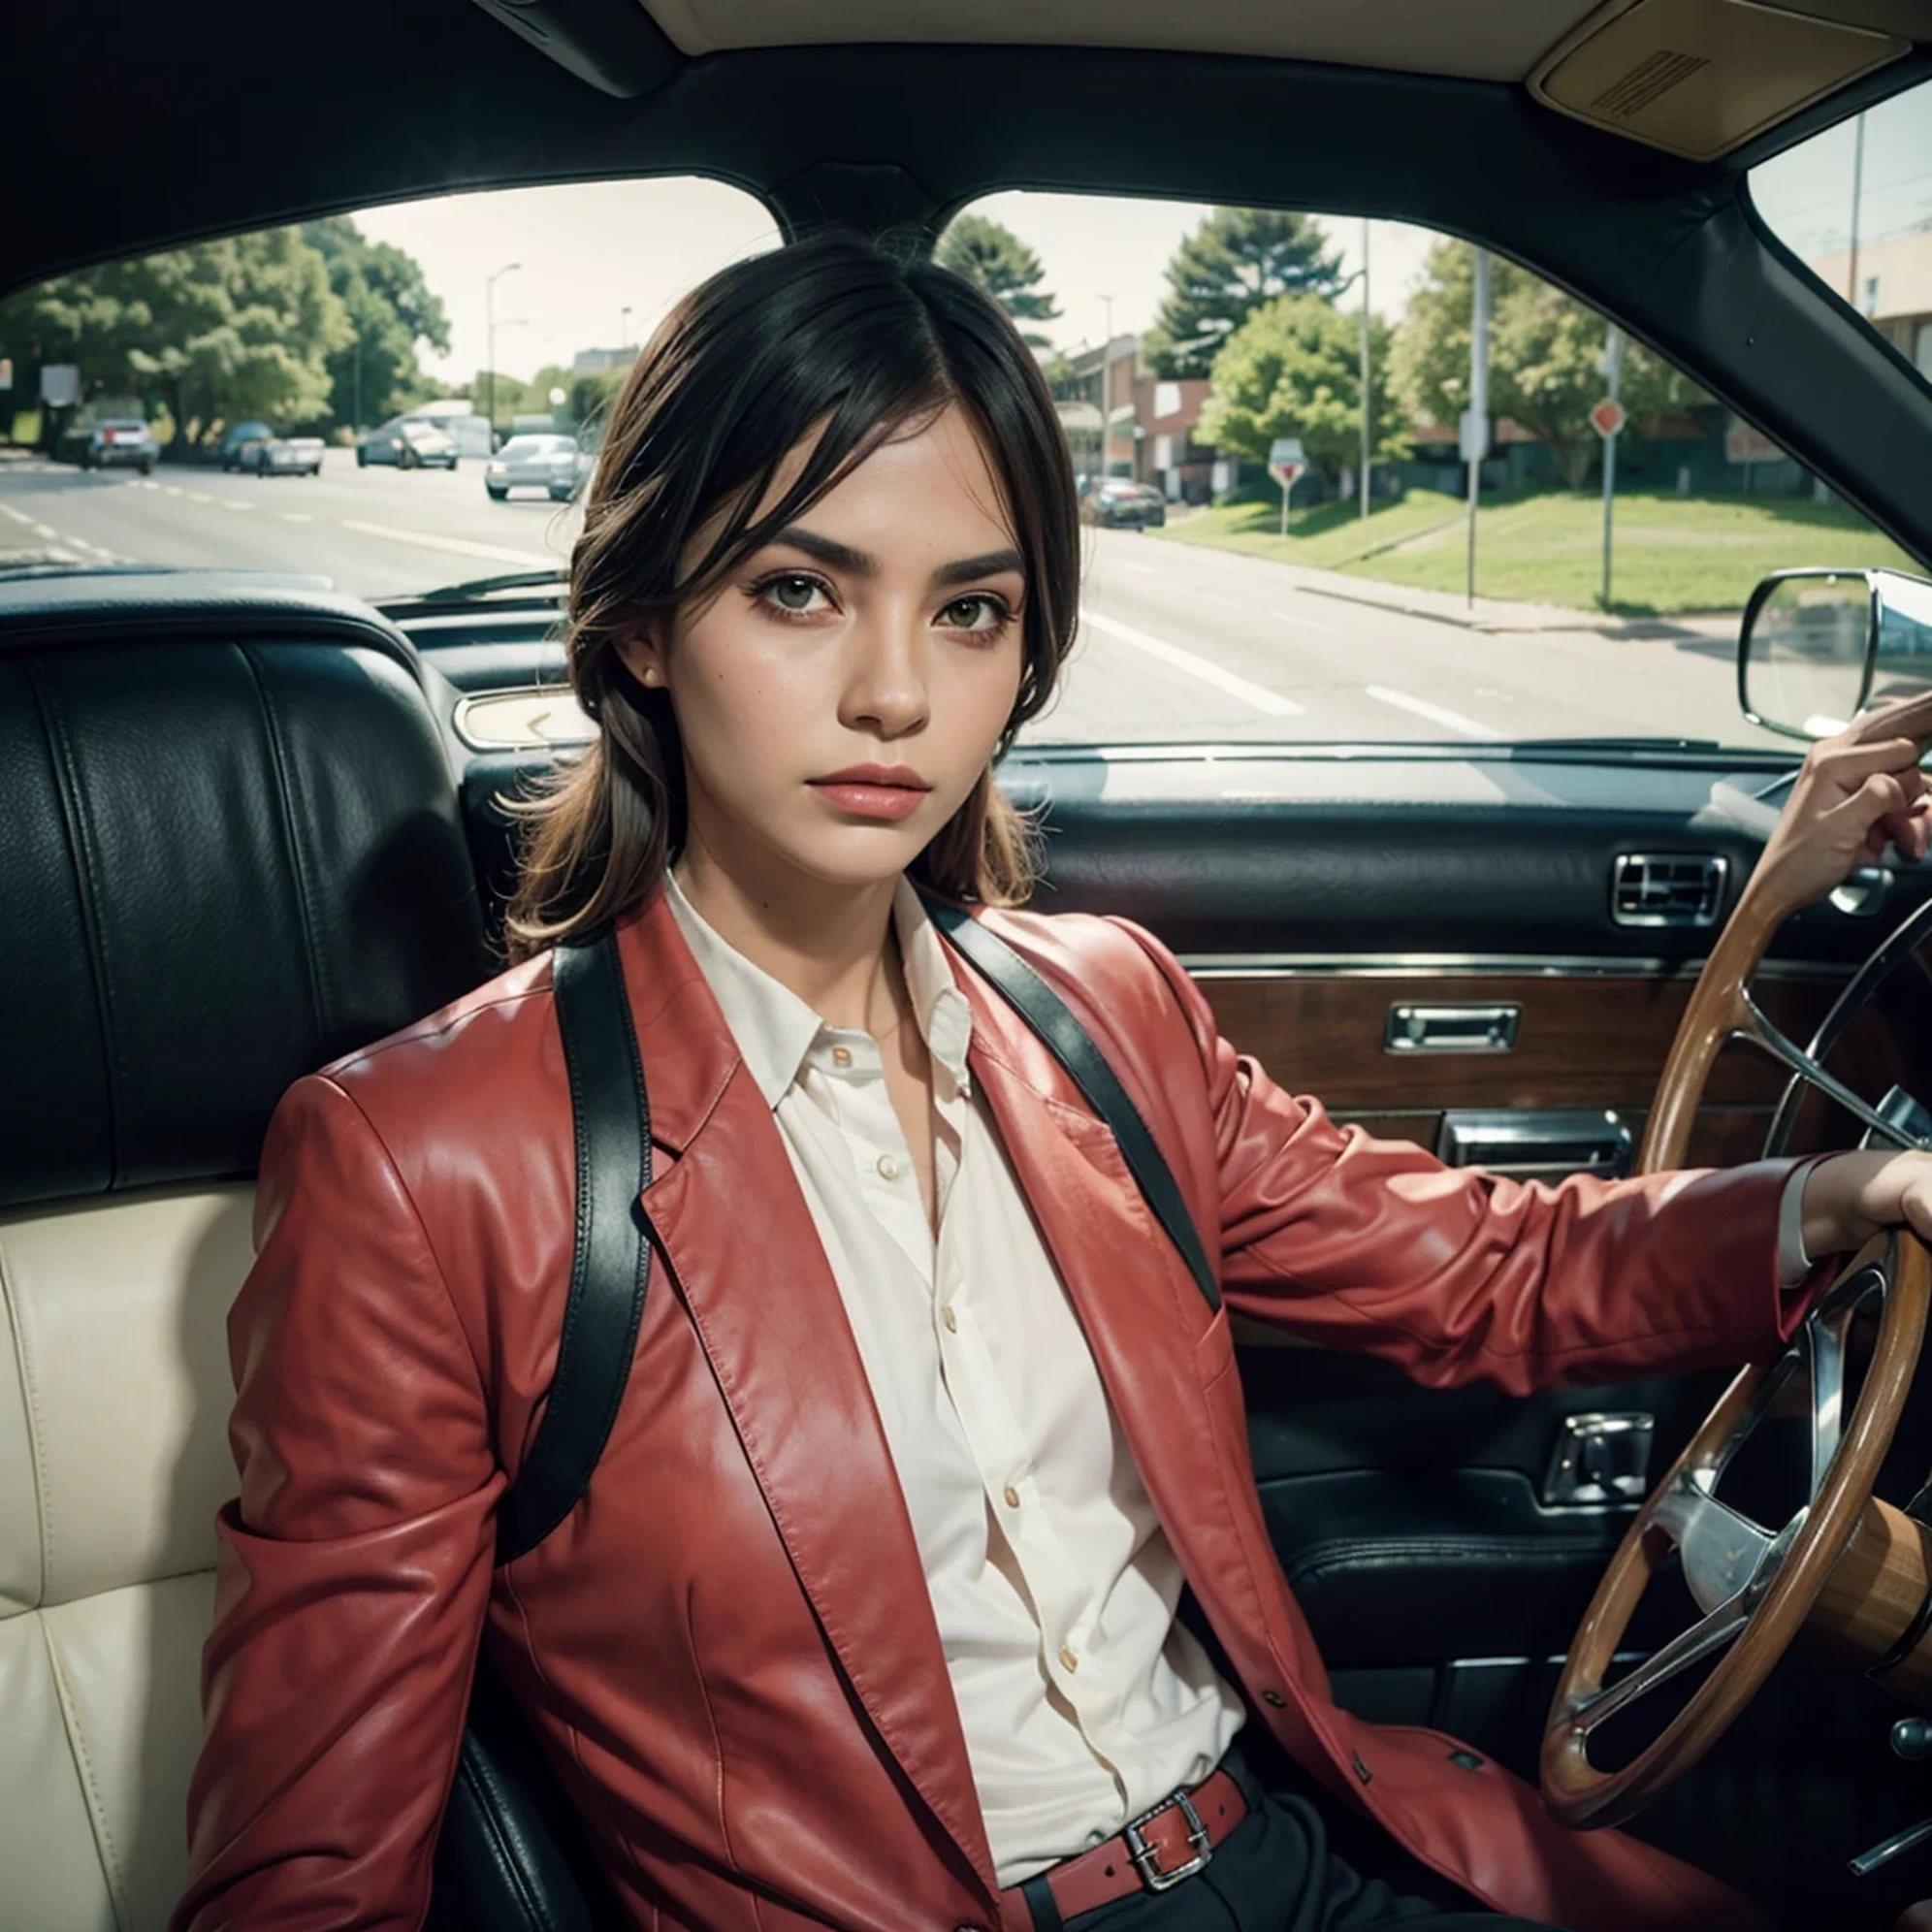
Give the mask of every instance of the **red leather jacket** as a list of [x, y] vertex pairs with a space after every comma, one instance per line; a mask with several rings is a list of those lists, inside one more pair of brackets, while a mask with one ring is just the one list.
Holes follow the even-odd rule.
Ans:
[[[1026, 1932], [1001, 1904], [918, 1551], [840, 1298], [771, 1118], [670, 916], [660, 903], [625, 922], [620, 943], [650, 1086], [656, 1174], [643, 1201], [660, 1252], [624, 1406], [583, 1504], [531, 1555], [494, 1568], [492, 1507], [531, 1438], [552, 1373], [572, 1246], [571, 1122], [545, 958], [521, 965], [438, 1014], [294, 1085], [275, 1113], [262, 1161], [255, 1265], [230, 1317], [240, 1498], [223, 1510], [216, 1622], [205, 1655], [206, 1741], [190, 1793], [192, 1878], [176, 1929], [414, 1927], [423, 1914], [479, 1631], [534, 1721], [639, 1926], [724, 1932], [950, 1932], [961, 1926]], [[1774, 1229], [1784, 1162], [1663, 1180], [1532, 1187], [1442, 1169], [1417, 1149], [1342, 1130], [1227, 1046], [1179, 966], [1135, 927], [1088, 918], [989, 915], [1092, 1030], [1155, 1134], [1222, 1269], [1227, 1305], [1324, 1344], [1373, 1351], [1433, 1384], [1488, 1377], [1510, 1389], [1736, 1361], [1780, 1333]], [[1758, 1923], [1715, 1882], [1617, 1833], [1568, 1834], [1500, 1768], [1458, 1769], [1440, 1733], [1375, 1726], [1341, 1712], [1264, 1531], [1226, 1312], [1213, 1314], [1147, 1212], [1114, 1144], [1037, 1041], [961, 962], [975, 1018], [972, 1059], [1168, 1535], [1256, 1714], [1304, 1766], [1426, 1860], [1499, 1909], [1591, 1932]]]

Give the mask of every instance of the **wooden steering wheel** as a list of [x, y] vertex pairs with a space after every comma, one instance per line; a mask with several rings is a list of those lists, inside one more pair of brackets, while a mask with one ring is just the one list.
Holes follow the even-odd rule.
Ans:
[[[1889, 1230], [1860, 1251], [1775, 1362], [1743, 1368], [1633, 1520], [1598, 1587], [1568, 1652], [1541, 1745], [1541, 1789], [1552, 1814], [1574, 1828], [1624, 1821], [1697, 1762], [1741, 1712], [1802, 1628], [1822, 1639], [1911, 1703], [1932, 1708], [1932, 1532], [1872, 1494], [1916, 1368], [1932, 1297], [1932, 1255], [1910, 1232]], [[1771, 892], [1747, 892], [1719, 940], [1693, 991], [1659, 1082], [1639, 1161], [1643, 1173], [1681, 1167], [1697, 1105], [1718, 1053], [1731, 1038], [1748, 1038], [1893, 1143], [1916, 1144], [1770, 1025], [1748, 986], [1776, 927], [1791, 910]], [[1716, 1497], [1721, 1477], [1759, 1425], [1805, 1393], [1810, 1404], [1810, 1468], [1807, 1497], [1783, 1526], [1761, 1525]], [[1647, 1584], [1673, 1551], [1701, 1617], [1617, 1682], [1604, 1684]], [[1621, 1768], [1601, 1771], [1589, 1757], [1592, 1733], [1658, 1690], [1716, 1657], [1717, 1662], [1659, 1732]], [[1878, 1313], [1877, 1340], [1854, 1405], [1845, 1414], [1847, 1335], [1854, 1318]], [[1894, 957], [1904, 927], [1873, 958]]]

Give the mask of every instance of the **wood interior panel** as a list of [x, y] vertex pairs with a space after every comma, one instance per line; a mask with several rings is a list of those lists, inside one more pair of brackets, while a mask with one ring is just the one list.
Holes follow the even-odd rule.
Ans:
[[[1682, 976], [1463, 974], [1371, 977], [1338, 971], [1200, 979], [1223, 1034], [1292, 1091], [1314, 1094], [1337, 1116], [1433, 1113], [1451, 1107], [1606, 1107], [1637, 1114], [1647, 1107], [1694, 982]], [[1502, 1053], [1397, 1053], [1382, 1046], [1391, 1006], [1514, 1003], [1522, 1012], [1517, 1046]], [[1767, 1118], [1784, 1085], [1784, 1072], [1755, 1048], [1737, 1044], [1720, 1060], [1707, 1096], [1712, 1109], [1741, 1108]], [[1765, 977], [1756, 983], [1759, 1002], [1775, 1025], [1801, 1041], [1808, 1038], [1838, 988], [1833, 980]], [[1734, 1121], [1724, 1133], [1741, 1137], [1744, 1125]]]

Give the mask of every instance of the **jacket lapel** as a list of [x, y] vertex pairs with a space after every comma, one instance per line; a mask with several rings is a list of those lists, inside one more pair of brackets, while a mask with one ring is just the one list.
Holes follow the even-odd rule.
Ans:
[[644, 1191], [640, 1204], [683, 1296], [778, 1532], [827, 1642], [880, 1737], [989, 1896], [998, 1890], [957, 1710], [909, 1515], [844, 1304], [777, 1128], [669, 912], [659, 901], [619, 934], [651, 1092], [653, 1142], [679, 1155]]

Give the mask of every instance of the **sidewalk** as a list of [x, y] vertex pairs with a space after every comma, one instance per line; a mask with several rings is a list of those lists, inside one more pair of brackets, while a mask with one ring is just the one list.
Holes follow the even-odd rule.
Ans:
[[1625, 618], [1562, 606], [1477, 596], [1472, 605], [1460, 595], [1380, 582], [1349, 573], [1286, 563], [1275, 565], [1303, 592], [1439, 622], [1464, 629], [1497, 633], [1592, 632], [1617, 639], [1735, 638], [1739, 620], [1737, 613], [1694, 614], [1666, 618]]

